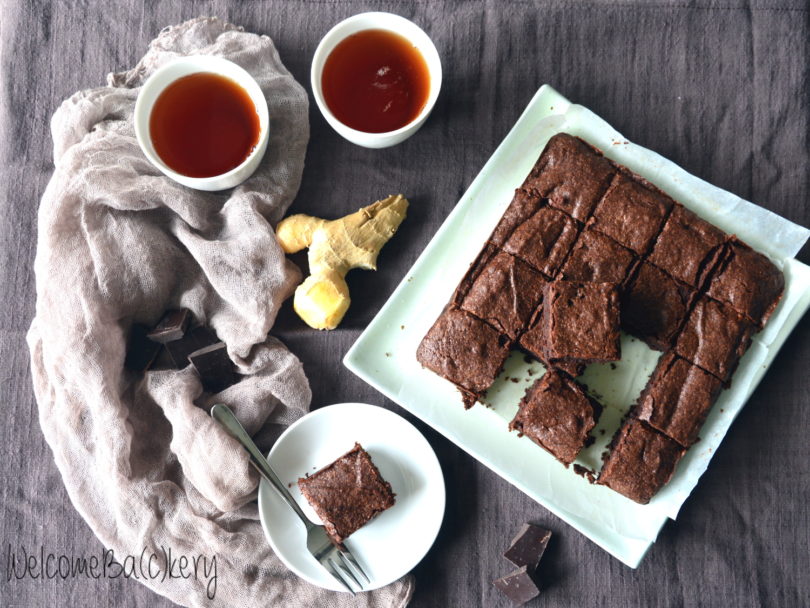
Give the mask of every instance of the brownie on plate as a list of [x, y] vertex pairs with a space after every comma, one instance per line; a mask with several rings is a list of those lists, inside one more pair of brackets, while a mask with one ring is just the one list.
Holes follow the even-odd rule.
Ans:
[[595, 426], [601, 411], [601, 406], [587, 395], [581, 387], [564, 373], [553, 370], [549, 370], [529, 388], [520, 403], [518, 412], [509, 425], [510, 430], [517, 430], [520, 436], [525, 435], [549, 452], [567, 467], [571, 464], [588, 441], [589, 433]]
[[546, 204], [538, 192], [534, 190], [518, 188], [515, 193], [513, 198], [490, 237], [489, 241], [499, 247], [503, 246], [517, 227], [537, 212], [540, 208]]
[[671, 478], [679, 461], [685, 453], [685, 449], [674, 440], [654, 430], [644, 422], [630, 418], [617, 432], [611, 443], [610, 450], [599, 475], [597, 483], [608, 487], [641, 504], [647, 504], [650, 500]]
[[695, 214], [681, 205], [675, 205], [656, 242], [648, 260], [673, 277], [696, 289], [701, 288], [705, 278], [710, 274], [719, 260], [723, 244], [728, 237], [723, 231], [700, 218]]
[[736, 368], [740, 358], [748, 348], [754, 328], [752, 324], [736, 314], [730, 307], [703, 296], [697, 301], [676, 341], [675, 352], [680, 356], [709, 372], [726, 383]]
[[784, 288], [784, 275], [766, 256], [755, 251], [739, 240], [733, 239], [730, 244], [726, 256], [709, 284], [707, 294], [715, 299], [728, 304], [759, 327], [763, 327], [781, 299]]
[[426, 368], [455, 384], [462, 393], [465, 408], [469, 409], [491, 385], [500, 372], [509, 352], [509, 343], [508, 338], [483, 321], [462, 310], [451, 307], [443, 312], [425, 336], [417, 349], [417, 360]]
[[558, 133], [550, 139], [531, 172], [524, 182], [524, 187], [537, 190], [542, 197], [549, 199], [549, 204], [565, 212], [581, 222], [585, 222], [608, 187], [616, 171], [612, 163], [603, 157], [600, 152], [581, 139], [565, 133]]
[[524, 262], [507, 253], [500, 252], [492, 246], [487, 246], [459, 288], [458, 306], [485, 321], [514, 340], [527, 324], [532, 313], [542, 300], [543, 288], [547, 281], [542, 275]]
[[298, 478], [298, 485], [302, 493], [322, 521], [331, 539], [339, 544], [381, 512], [395, 505], [395, 496], [389, 483], [383, 479], [368, 453], [362, 447], [358, 442], [351, 450], [330, 464], [310, 476]]
[[545, 289], [542, 317], [542, 325], [545, 341], [544, 351], [545, 359], [551, 362], [557, 360], [579, 360], [587, 363], [601, 361], [614, 361], [620, 359], [619, 328], [620, 319], [619, 308], [619, 297], [617, 286], [612, 283], [582, 283], [559, 280], [548, 284]]
[[683, 447], [689, 447], [697, 441], [699, 431], [722, 388], [722, 382], [714, 376], [670, 352], [662, 356], [642, 393], [633, 411], [634, 417], [644, 421], [657, 430], [680, 443]]
[[605, 234], [639, 255], [647, 253], [658, 235], [667, 216], [675, 203], [671, 198], [641, 178], [624, 172], [617, 173], [605, 195], [597, 205], [589, 222], [591, 227]]
[[579, 236], [561, 270], [560, 277], [566, 280], [584, 282], [607, 282], [621, 284], [625, 282], [635, 264], [636, 258], [631, 251], [615, 242], [610, 238], [594, 230], [586, 229]]
[[522, 259], [550, 278], [555, 276], [577, 236], [578, 229], [576, 223], [564, 213], [547, 205], [542, 207], [534, 214], [515, 229], [503, 246], [503, 250]]
[[664, 351], [672, 347], [675, 338], [687, 315], [690, 306], [697, 294], [692, 288], [672, 278], [652, 264], [643, 261], [639, 266], [638, 271], [621, 298], [621, 321], [623, 329], [645, 341], [651, 348]]

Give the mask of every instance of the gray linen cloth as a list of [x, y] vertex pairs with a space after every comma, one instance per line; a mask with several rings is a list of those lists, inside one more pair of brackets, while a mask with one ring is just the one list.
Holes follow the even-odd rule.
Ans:
[[[311, 393], [300, 361], [269, 333], [281, 304], [301, 278], [299, 270], [285, 259], [272, 230], [299, 188], [309, 134], [307, 94], [281, 63], [271, 38], [248, 33], [217, 19], [200, 18], [163, 30], [134, 69], [110, 76], [108, 86], [77, 93], [64, 102], [52, 118], [55, 172], [41, 200], [36, 266], [37, 312], [28, 335], [40, 423], [73, 503], [105, 547], [114, 550], [117, 558], [156, 554], [155, 568], [167, 569], [166, 554], [208, 557], [208, 572], [185, 578], [137, 577], [150, 588], [180, 604], [191, 606], [405, 606], [413, 593], [411, 576], [354, 600], [347, 595], [323, 591], [293, 576], [271, 551], [260, 527], [255, 501], [257, 478], [241, 448], [206, 413], [215, 400], [230, 405], [251, 434], [270, 423], [288, 424], [308, 410]], [[241, 186], [227, 193], [203, 193], [184, 188], [161, 175], [143, 156], [134, 137], [132, 115], [140, 84], [158, 67], [178, 55], [215, 53], [241, 65], [255, 77], [267, 97], [271, 119], [269, 148], [260, 169]], [[167, 308], [184, 307], [215, 330], [245, 378], [216, 396], [204, 395], [193, 369], [136, 374], [123, 370], [127, 334], [132, 322], [155, 323]], [[213, 556], [218, 561], [215, 579], [210, 565]]]

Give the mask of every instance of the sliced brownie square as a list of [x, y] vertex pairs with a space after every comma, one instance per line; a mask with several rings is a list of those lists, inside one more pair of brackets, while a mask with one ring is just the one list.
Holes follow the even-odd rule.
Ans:
[[613, 361], [620, 359], [619, 329], [620, 319], [618, 289], [614, 283], [582, 283], [558, 280], [548, 284], [545, 289], [542, 317], [542, 322], [545, 341], [543, 352], [547, 361], [564, 360], [579, 360], [584, 362]]
[[703, 220], [691, 211], [680, 205], [676, 205], [669, 216], [653, 248], [648, 260], [675, 278], [697, 289], [701, 288], [704, 280], [711, 272], [719, 260], [723, 244], [728, 237], [722, 230]]
[[586, 222], [594, 207], [607, 189], [616, 170], [610, 162], [596, 149], [579, 138], [562, 132], [551, 138], [529, 175], [524, 182], [524, 187], [537, 190], [541, 196], [549, 199], [549, 204], [563, 211], [581, 222]]
[[529, 218], [517, 227], [503, 246], [503, 250], [522, 259], [548, 277], [554, 277], [564, 260], [577, 236], [578, 229], [576, 223], [567, 215], [547, 205], [542, 207]]
[[748, 348], [754, 328], [752, 324], [741, 317], [731, 308], [705, 296], [698, 299], [679, 335], [675, 344], [675, 353], [711, 373], [724, 382], [728, 382], [738, 364], [740, 358]]
[[632, 252], [608, 237], [594, 230], [586, 229], [579, 236], [561, 270], [561, 278], [571, 281], [588, 282], [606, 282], [624, 284], [634, 266], [636, 258]]
[[674, 279], [650, 263], [641, 262], [637, 272], [621, 299], [621, 320], [622, 328], [629, 333], [645, 341], [651, 348], [664, 351], [671, 347], [697, 293], [694, 289]]
[[491, 385], [500, 372], [509, 352], [509, 339], [483, 321], [462, 310], [450, 307], [443, 312], [425, 336], [417, 349], [417, 359], [422, 366], [455, 384], [462, 393], [465, 408], [469, 409]]
[[584, 371], [586, 364], [579, 360], [573, 359], [564, 359], [552, 361], [547, 360], [545, 352], [546, 340], [542, 318], [542, 303], [532, 316], [529, 327], [518, 339], [518, 345], [531, 356], [538, 360], [548, 369], [556, 369], [564, 371], [573, 377], [581, 375]]
[[601, 406], [586, 394], [583, 388], [565, 374], [554, 370], [549, 370], [529, 388], [520, 403], [518, 412], [509, 425], [510, 430], [517, 430], [520, 436], [525, 435], [549, 452], [567, 467], [572, 463], [582, 448], [587, 444], [590, 431], [594, 428], [601, 412]]
[[589, 222], [590, 226], [640, 255], [646, 254], [650, 249], [674, 203], [670, 197], [640, 178], [622, 172], [617, 173], [605, 195], [597, 205]]
[[510, 204], [499, 221], [489, 239], [490, 242], [500, 247], [504, 245], [516, 228], [533, 215], [543, 206], [546, 204], [536, 190], [518, 188], [515, 192], [514, 196]]
[[760, 327], [764, 326], [781, 299], [784, 289], [784, 275], [766, 256], [754, 250], [738, 239], [733, 239], [730, 243], [725, 257], [709, 284], [707, 294], [717, 300], [728, 304], [739, 313]]
[[618, 430], [612, 441], [597, 483], [606, 486], [640, 504], [647, 504], [658, 491], [669, 482], [679, 462], [686, 450], [674, 440], [656, 431], [643, 422], [630, 418]]
[[480, 268], [475, 269], [474, 275], [466, 279], [470, 284], [459, 304], [462, 309], [485, 321], [514, 340], [524, 329], [528, 323], [531, 315], [542, 299], [543, 288], [547, 281], [540, 273], [524, 262], [507, 253], [491, 248], [480, 260]]
[[722, 388], [722, 383], [718, 378], [670, 352], [663, 355], [641, 394], [632, 415], [688, 448], [697, 441], [699, 431]]
[[358, 442], [351, 450], [330, 464], [311, 475], [298, 479], [298, 485], [302, 493], [320, 518], [329, 536], [338, 545], [377, 515], [395, 504], [395, 496], [389, 483], [385, 481], [369, 455]]

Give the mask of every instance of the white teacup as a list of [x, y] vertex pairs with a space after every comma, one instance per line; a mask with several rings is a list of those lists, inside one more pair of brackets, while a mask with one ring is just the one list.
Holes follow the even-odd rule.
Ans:
[[[264, 155], [267, 145], [269, 133], [269, 118], [267, 102], [258, 84], [249, 73], [235, 63], [219, 57], [202, 55], [196, 55], [179, 58], [168, 63], [157, 70], [147, 79], [140, 92], [135, 106], [134, 125], [137, 139], [142, 150], [149, 161], [165, 175], [177, 182], [195, 189], [207, 191], [218, 191], [234, 187], [252, 175], [259, 165]], [[150, 135], [150, 115], [155, 102], [168, 85], [180, 78], [198, 72], [214, 73], [230, 79], [243, 88], [252, 100], [258, 114], [260, 131], [257, 145], [241, 164], [222, 174], [209, 177], [190, 177], [174, 171], [163, 162], [155, 150]]]
[[[439, 55], [432, 41], [422, 29], [412, 22], [400, 16], [383, 12], [368, 12], [355, 15], [335, 25], [323, 38], [316, 49], [311, 66], [311, 84], [315, 100], [323, 116], [336, 132], [349, 141], [358, 145], [369, 148], [386, 148], [400, 143], [415, 133], [426, 120], [433, 108], [438, 97], [442, 80], [442, 70]], [[403, 37], [413, 44], [425, 59], [430, 77], [430, 86], [426, 103], [419, 115], [406, 125], [396, 130], [382, 133], [372, 133], [360, 131], [349, 127], [337, 119], [326, 104], [322, 89], [322, 73], [327, 58], [337, 45], [349, 36], [368, 29], [378, 29], [390, 31]]]

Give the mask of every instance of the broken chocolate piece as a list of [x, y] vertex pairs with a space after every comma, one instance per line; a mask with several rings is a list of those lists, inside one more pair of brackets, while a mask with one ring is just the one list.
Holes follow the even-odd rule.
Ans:
[[536, 570], [545, 551], [552, 534], [551, 531], [530, 523], [525, 523], [504, 554], [504, 557], [519, 567], [527, 566], [530, 572]]
[[527, 565], [520, 568], [494, 581], [493, 584], [498, 589], [517, 606], [522, 605], [538, 596], [540, 592], [539, 586], [529, 572]]
[[157, 343], [154, 343], [161, 349], [148, 369], [151, 371], [177, 370], [177, 366], [168, 351], [166, 347]]
[[182, 338], [187, 330], [191, 320], [191, 312], [187, 309], [179, 309], [177, 310], [170, 310], [165, 313], [163, 317], [150, 333], [147, 335], [150, 340], [164, 344], [168, 342], [178, 340]]
[[217, 343], [219, 341], [215, 334], [207, 328], [203, 326], [199, 326], [188, 331], [182, 338], [166, 343], [165, 346], [177, 369], [183, 369], [189, 364], [188, 356], [192, 353], [198, 350]]
[[147, 336], [149, 329], [147, 326], [137, 323], [132, 325], [130, 330], [124, 364], [125, 368], [135, 371], [144, 371], [150, 368], [161, 347], [160, 345], [150, 340]]
[[237, 378], [233, 368], [233, 364], [228, 355], [226, 343], [222, 342], [217, 343], [197, 350], [188, 355], [188, 359], [199, 373], [203, 387], [210, 392], [218, 392], [236, 383]]

